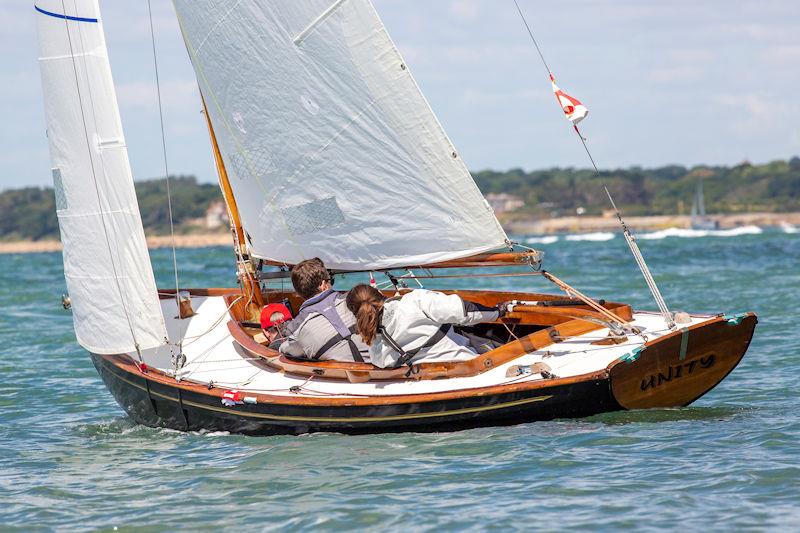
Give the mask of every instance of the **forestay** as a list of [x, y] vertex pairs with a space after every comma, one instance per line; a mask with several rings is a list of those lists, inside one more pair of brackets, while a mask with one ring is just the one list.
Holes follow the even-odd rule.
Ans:
[[504, 246], [506, 236], [461, 159], [432, 112], [369, 0], [173, 0], [193, 65], [207, 105], [253, 255], [290, 264], [319, 255], [331, 269], [372, 269], [430, 263], [463, 257]]
[[121, 125], [97, 0], [39, 0], [36, 7], [40, 49], [40, 62], [57, 210], [62, 242], [66, 281], [72, 304], [77, 341], [86, 349], [99, 354], [122, 353], [164, 345], [167, 336], [137, 202]]

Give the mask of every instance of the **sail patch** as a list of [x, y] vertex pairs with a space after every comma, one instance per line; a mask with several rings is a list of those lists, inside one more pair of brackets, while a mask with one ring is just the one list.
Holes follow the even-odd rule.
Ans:
[[237, 153], [232, 155], [231, 158], [232, 167], [237, 177], [243, 180], [252, 176], [258, 178], [277, 172], [278, 169], [268, 151], [260, 148]]
[[293, 236], [297, 236], [315, 232], [322, 229], [336, 227], [344, 224], [345, 220], [344, 214], [339, 207], [335, 197], [331, 196], [323, 199], [283, 209], [281, 211], [288, 229]]
[[65, 193], [64, 188], [61, 169], [59, 168], [52, 168], [52, 174], [54, 187], [56, 206], [57, 211], [67, 210], [68, 206], [67, 197]]

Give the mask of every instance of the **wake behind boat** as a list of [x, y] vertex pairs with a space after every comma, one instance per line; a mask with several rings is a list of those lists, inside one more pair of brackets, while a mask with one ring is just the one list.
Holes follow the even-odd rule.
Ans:
[[[628, 304], [592, 299], [542, 268], [542, 253], [512, 244], [428, 105], [369, 0], [260, 0], [223, 7], [215, 0], [173, 0], [202, 96], [220, 182], [229, 213], [239, 288], [156, 290], [129, 166], [97, 0], [43, 0], [37, 5], [43, 86], [66, 278], [78, 342], [87, 349], [109, 390], [133, 419], [145, 425], [262, 434], [320, 431], [361, 432], [452, 429], [586, 415], [615, 410], [688, 405], [718, 384], [742, 360], [757, 321], [752, 313], [727, 316], [669, 312], [628, 229], [623, 232], [659, 308], [657, 313], [634, 311]], [[280, 302], [298, 310], [303, 299], [280, 287], [294, 265], [313, 256], [322, 258], [333, 276], [378, 276], [388, 297], [443, 278], [539, 277], [567, 295], [477, 290], [453, 291], [464, 299], [488, 306], [510, 301], [507, 314], [491, 323], [461, 327], [461, 331], [492, 339], [500, 346], [466, 361], [419, 361], [400, 368], [378, 368], [370, 364], [292, 359], [266, 346], [256, 322], [263, 305]], [[589, 110], [558, 88], [549, 74], [557, 100], [576, 129]]]

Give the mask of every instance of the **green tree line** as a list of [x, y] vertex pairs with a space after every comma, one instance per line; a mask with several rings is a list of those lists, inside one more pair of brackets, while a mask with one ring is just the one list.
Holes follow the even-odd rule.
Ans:
[[[59, 235], [54, 192], [52, 188], [28, 187], [19, 189], [6, 190], [0, 194], [0, 239], [8, 241], [13, 240], [32, 240], [57, 239]], [[178, 176], [170, 178], [170, 188], [174, 222], [179, 232], [190, 231], [189, 223], [193, 220], [204, 216], [208, 207], [213, 201], [222, 199], [221, 193], [217, 184], [201, 184], [192, 176]], [[145, 230], [152, 234], [165, 234], [169, 232], [169, 208], [167, 198], [165, 181], [161, 179], [135, 182], [135, 187]]]
[[693, 202], [698, 182], [702, 179], [706, 209], [710, 213], [775, 212], [800, 211], [800, 158], [794, 157], [788, 161], [776, 161], [760, 165], [745, 163], [734, 166], [698, 166], [691, 168], [680, 166], [668, 166], [652, 169], [634, 168], [602, 171], [599, 176], [589, 170], [557, 168], [530, 172], [515, 168], [506, 172], [484, 171], [473, 174], [483, 193], [509, 193], [520, 197], [526, 204], [519, 214], [546, 216], [557, 212], [574, 213], [576, 208], [583, 207], [587, 214], [598, 214], [610, 206], [602, 185], [607, 185], [617, 203], [628, 215], [651, 215], [688, 213]]
[[[583, 207], [587, 214], [598, 214], [609, 207], [602, 185], [606, 184], [627, 215], [672, 214], [690, 211], [698, 181], [703, 180], [706, 206], [708, 213], [733, 213], [767, 211], [800, 211], [800, 158], [795, 158], [758, 165], [746, 163], [730, 167], [724, 166], [668, 166], [652, 169], [634, 168], [602, 171], [599, 176], [586, 169], [558, 168], [528, 172], [518, 168], [503, 172], [487, 170], [473, 174], [482, 193], [509, 193], [525, 200], [525, 206], [511, 216], [535, 217], [574, 213], [576, 208]], [[59, 238], [53, 188], [29, 187], [0, 192], [0, 240], [36, 240]], [[191, 231], [191, 221], [203, 216], [211, 203], [222, 199], [217, 184], [201, 184], [192, 176], [177, 176], [170, 180], [174, 220], [179, 232]], [[170, 230], [165, 180], [136, 181], [136, 190], [145, 229], [150, 234], [164, 234]]]

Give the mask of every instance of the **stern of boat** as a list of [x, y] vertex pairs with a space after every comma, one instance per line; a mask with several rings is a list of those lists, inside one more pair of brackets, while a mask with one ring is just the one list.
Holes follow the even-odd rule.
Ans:
[[732, 316], [720, 316], [676, 331], [647, 343], [622, 357], [608, 367], [612, 392], [619, 405], [626, 409], [642, 409], [687, 406], [710, 391], [736, 367], [744, 355], [754, 334], [757, 318], [753, 312]]

